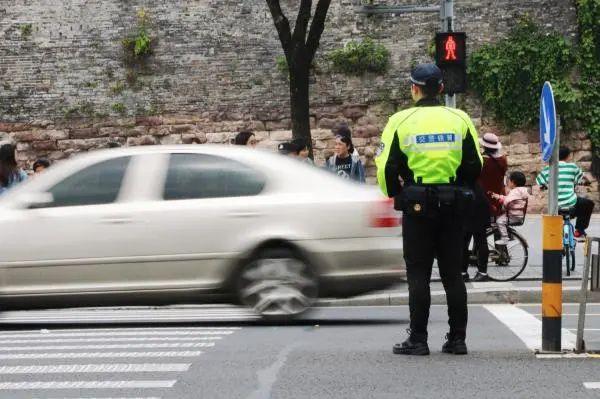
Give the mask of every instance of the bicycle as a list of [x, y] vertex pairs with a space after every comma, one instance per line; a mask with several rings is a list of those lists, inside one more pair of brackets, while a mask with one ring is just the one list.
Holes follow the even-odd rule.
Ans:
[[568, 209], [563, 209], [559, 210], [559, 214], [563, 217], [563, 251], [562, 255], [565, 260], [566, 270], [566, 275], [570, 276], [571, 272], [575, 270], [575, 266], [576, 262], [575, 257], [575, 252], [577, 241], [574, 235], [575, 229], [570, 219], [574, 216], [574, 211], [573, 207]]
[[[528, 244], [525, 238], [513, 228], [524, 224], [528, 204], [528, 200], [523, 200], [521, 207], [511, 207], [509, 203], [507, 207], [508, 224], [507, 228], [509, 239], [507, 246], [495, 243], [501, 238], [500, 230], [495, 222], [486, 230], [486, 238], [489, 251], [487, 273], [490, 280], [501, 282], [510, 281], [516, 279], [524, 270], [528, 262]], [[471, 247], [469, 251], [469, 266], [477, 266], [478, 259], [476, 249]], [[522, 213], [517, 216], [514, 213]]]

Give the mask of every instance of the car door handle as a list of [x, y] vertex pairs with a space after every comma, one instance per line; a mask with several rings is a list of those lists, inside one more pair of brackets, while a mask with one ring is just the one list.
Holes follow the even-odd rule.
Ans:
[[101, 222], [105, 224], [125, 224], [132, 223], [133, 219], [125, 217], [109, 217], [101, 219]]
[[257, 217], [261, 216], [261, 214], [257, 212], [245, 211], [240, 211], [236, 212], [230, 212], [227, 216], [234, 218], [250, 218]]

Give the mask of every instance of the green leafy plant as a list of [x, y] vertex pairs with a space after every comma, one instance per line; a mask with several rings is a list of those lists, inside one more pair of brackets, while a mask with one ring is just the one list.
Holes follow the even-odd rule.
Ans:
[[20, 26], [20, 30], [21, 36], [23, 39], [27, 39], [31, 36], [32, 32], [32, 24], [24, 24]]
[[361, 75], [367, 72], [377, 73], [382, 74], [386, 72], [389, 66], [390, 58], [390, 52], [385, 46], [375, 43], [371, 38], [366, 38], [361, 41], [352, 41], [342, 48], [333, 51], [329, 53], [328, 57], [332, 63], [333, 71], [349, 75]]
[[286, 57], [282, 55], [276, 57], [276, 67], [279, 72], [286, 75], [289, 73], [289, 69]]
[[124, 104], [122, 103], [115, 103], [111, 105], [111, 109], [115, 112], [120, 114], [124, 114], [126, 112], [126, 108]]
[[[545, 34], [530, 20], [524, 19], [512, 30], [506, 38], [494, 44], [486, 45], [471, 55], [469, 69], [469, 80], [472, 86], [480, 95], [487, 106], [491, 108], [499, 119], [511, 128], [533, 124], [537, 119], [539, 104], [539, 94], [544, 81], [563, 82], [574, 63], [575, 59], [572, 49], [563, 36], [557, 33]], [[566, 86], [562, 85], [565, 93], [567, 93]]]
[[531, 21], [526, 19], [522, 20], [506, 38], [494, 44], [487, 45], [472, 54], [469, 67], [469, 77], [472, 87], [482, 97], [483, 101], [507, 127], [533, 126], [537, 123], [539, 104], [539, 94], [544, 81], [548, 80], [552, 83], [556, 98], [558, 111], [565, 127], [569, 129], [573, 127], [582, 128], [588, 132], [596, 150], [596, 156], [600, 154], [600, 72], [600, 4], [600, 0], [577, 0], [577, 14], [579, 33], [579, 41], [577, 45], [570, 45], [561, 34], [553, 32], [547, 34]]
[[148, 30], [150, 22], [150, 15], [146, 9], [140, 9], [137, 14], [137, 25], [134, 32], [122, 40], [122, 46], [124, 50], [126, 59], [129, 63], [142, 61], [146, 57], [152, 54], [153, 50], [153, 44], [154, 40], [150, 37]]
[[[600, 0], [577, 0], [577, 10], [580, 40], [577, 62], [580, 77], [577, 81], [577, 86], [581, 94], [580, 101], [580, 113], [578, 116], [581, 121], [584, 128], [588, 131], [595, 148], [595, 156], [600, 158], [600, 36]], [[600, 171], [596, 170], [599, 175]]]

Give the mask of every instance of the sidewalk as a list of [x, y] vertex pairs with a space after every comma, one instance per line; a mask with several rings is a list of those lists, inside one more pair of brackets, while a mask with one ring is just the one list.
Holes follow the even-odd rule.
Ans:
[[[541, 281], [516, 281], [512, 282], [475, 282], [467, 283], [468, 298], [470, 304], [492, 304], [541, 303]], [[323, 299], [318, 302], [317, 306], [380, 306], [403, 305], [408, 304], [408, 287], [405, 283], [391, 289], [367, 295], [342, 299]], [[581, 281], [563, 281], [563, 303], [578, 303], [580, 296]], [[446, 304], [446, 296], [441, 282], [431, 282], [431, 304]], [[600, 302], [600, 292], [589, 292], [588, 302]]]
[[[529, 244], [529, 258], [527, 266], [521, 275], [517, 280], [541, 280], [542, 276], [542, 219], [541, 215], [528, 215], [524, 225], [516, 228], [518, 232], [522, 234]], [[582, 243], [578, 243], [576, 250], [576, 267], [574, 272], [572, 272], [570, 277], [566, 277], [564, 269], [563, 271], [563, 280], [581, 280], [584, 259]], [[600, 237], [600, 214], [594, 214], [589, 227], [587, 231], [589, 236]], [[433, 281], [439, 281], [439, 273], [435, 265], [432, 277]], [[468, 270], [472, 277], [477, 271], [473, 268]]]

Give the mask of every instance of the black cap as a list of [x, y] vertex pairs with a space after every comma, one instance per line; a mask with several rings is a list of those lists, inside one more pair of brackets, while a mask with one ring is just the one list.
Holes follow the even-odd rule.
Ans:
[[295, 153], [299, 152], [299, 149], [297, 145], [291, 142], [285, 142], [278, 145], [278, 152], [283, 155], [286, 155], [291, 153]]
[[411, 74], [410, 79], [412, 83], [421, 86], [425, 86], [428, 82], [435, 81], [439, 84], [443, 82], [442, 72], [439, 67], [434, 64], [430, 63], [422, 64], [415, 67]]

